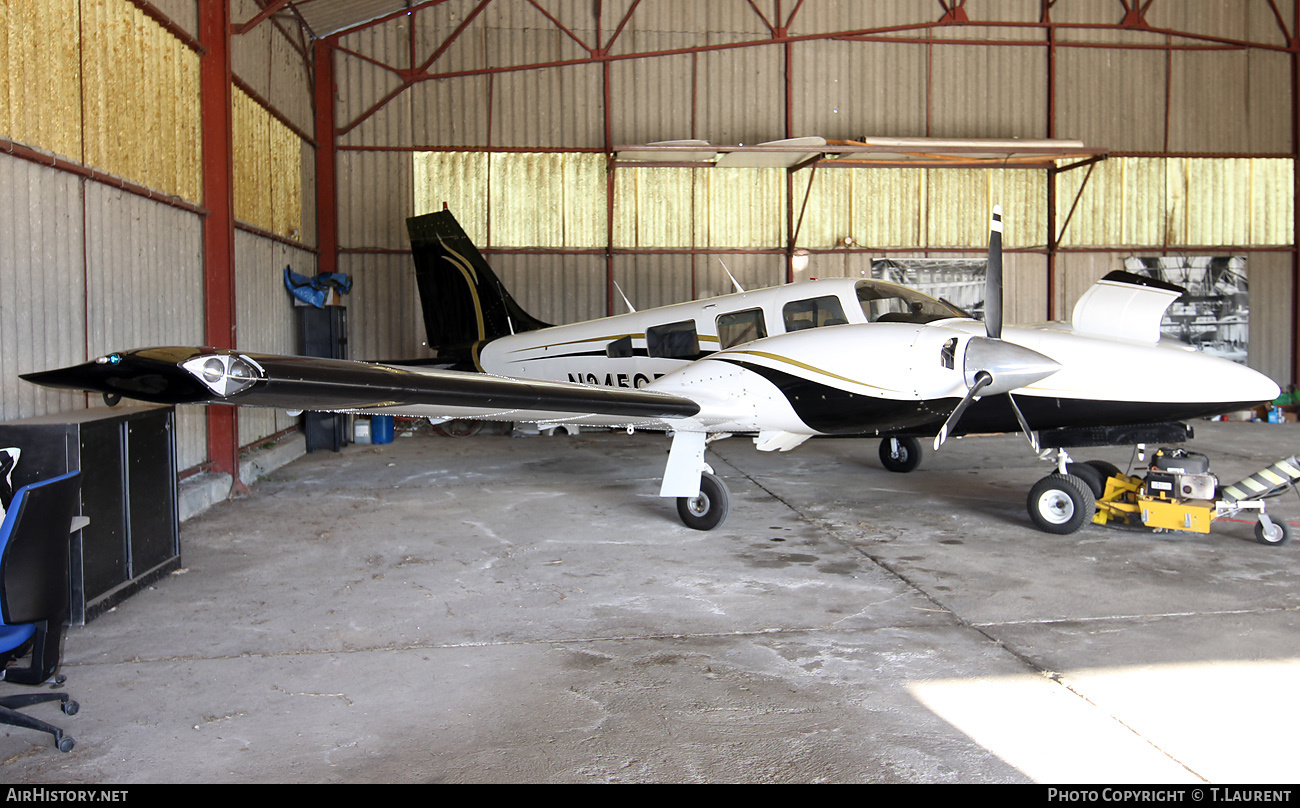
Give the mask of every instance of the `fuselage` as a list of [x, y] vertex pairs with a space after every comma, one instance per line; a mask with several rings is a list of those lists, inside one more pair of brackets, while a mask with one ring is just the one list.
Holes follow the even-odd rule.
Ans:
[[[703, 404], [693, 428], [742, 432], [778, 431], [799, 434], [933, 434], [969, 388], [962, 358], [972, 338], [985, 336], [984, 325], [947, 304], [901, 286], [875, 280], [825, 279], [730, 295], [507, 336], [483, 345], [479, 358], [483, 371], [508, 376], [613, 387], [639, 387], [692, 397]], [[1147, 340], [1078, 333], [1069, 323], [1005, 327], [1001, 339], [1048, 356], [1061, 367], [1049, 376], [1013, 392], [1033, 429], [1178, 420], [1218, 414], [1276, 398], [1279, 387], [1264, 375], [1236, 363], [1201, 353], [1170, 338]], [[1019, 428], [1005, 395], [978, 399], [962, 420], [961, 432], [1011, 431]]]

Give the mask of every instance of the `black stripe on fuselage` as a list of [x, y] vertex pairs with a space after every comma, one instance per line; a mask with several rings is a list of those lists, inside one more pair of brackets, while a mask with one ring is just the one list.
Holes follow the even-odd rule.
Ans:
[[[860, 394], [764, 366], [727, 357], [717, 359], [735, 364], [762, 376], [778, 388], [803, 422], [813, 429], [826, 434], [890, 433], [894, 435], [933, 436], [961, 400], [955, 397], [918, 401], [903, 401]], [[1138, 402], [1076, 399], [1022, 395], [1015, 399], [1033, 430], [1085, 426], [1114, 426], [1162, 421], [1180, 421], [1249, 408], [1259, 402]], [[954, 434], [1020, 431], [1019, 423], [1006, 395], [995, 395], [975, 401], [962, 417]]]
[[702, 351], [693, 355], [681, 356], [652, 356], [643, 348], [636, 348], [627, 356], [610, 357], [606, 350], [596, 351], [581, 351], [565, 353], [550, 353], [527, 357], [511, 357], [511, 364], [581, 358], [620, 359], [640, 358], [665, 359], [675, 360], [686, 363], [713, 355], [716, 351]]

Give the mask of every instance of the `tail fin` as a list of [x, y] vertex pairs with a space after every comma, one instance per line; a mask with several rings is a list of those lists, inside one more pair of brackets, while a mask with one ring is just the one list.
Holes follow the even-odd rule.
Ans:
[[473, 357], [476, 344], [515, 333], [549, 326], [525, 312], [513, 299], [451, 213], [444, 210], [408, 219], [407, 223], [429, 347], [438, 349], [440, 356]]

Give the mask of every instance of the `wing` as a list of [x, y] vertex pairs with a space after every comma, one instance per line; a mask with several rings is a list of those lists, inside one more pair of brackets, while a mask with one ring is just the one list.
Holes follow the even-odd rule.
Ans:
[[423, 417], [480, 418], [533, 422], [591, 419], [609, 425], [640, 425], [691, 417], [700, 411], [699, 405], [691, 399], [650, 391], [509, 378], [485, 374], [347, 360], [259, 354], [209, 348], [159, 347], [112, 354], [81, 365], [22, 375], [25, 380], [44, 386], [83, 390], [163, 404], [226, 404], [296, 410], [375, 412]]

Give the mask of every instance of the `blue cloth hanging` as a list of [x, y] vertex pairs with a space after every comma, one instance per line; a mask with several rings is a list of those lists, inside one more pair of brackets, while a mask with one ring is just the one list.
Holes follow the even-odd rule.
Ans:
[[341, 295], [349, 293], [352, 283], [351, 277], [343, 273], [321, 273], [312, 278], [293, 272], [288, 265], [284, 270], [284, 281], [287, 289], [295, 298], [315, 307], [322, 309], [331, 289]]

